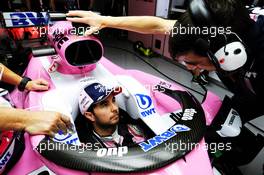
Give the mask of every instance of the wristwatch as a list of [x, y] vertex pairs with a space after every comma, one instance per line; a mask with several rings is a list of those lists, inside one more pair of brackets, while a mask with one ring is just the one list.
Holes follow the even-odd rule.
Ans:
[[28, 82], [32, 80], [33, 79], [31, 79], [28, 77], [24, 76], [18, 86], [18, 90], [20, 91], [24, 91], [26, 86]]

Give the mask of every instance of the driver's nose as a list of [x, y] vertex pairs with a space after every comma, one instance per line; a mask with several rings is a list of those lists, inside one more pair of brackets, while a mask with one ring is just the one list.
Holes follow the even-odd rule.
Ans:
[[111, 106], [111, 108], [113, 112], [118, 110], [118, 106], [117, 103], [113, 103], [112, 101]]

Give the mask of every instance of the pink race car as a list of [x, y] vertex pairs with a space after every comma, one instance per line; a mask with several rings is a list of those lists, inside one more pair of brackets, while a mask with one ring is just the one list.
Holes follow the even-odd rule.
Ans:
[[[61, 133], [56, 134], [54, 138], [48, 138], [43, 135], [33, 136], [21, 133], [5, 132], [5, 138], [13, 138], [1, 143], [0, 150], [1, 155], [0, 170], [8, 170], [8, 175], [27, 174], [95, 174], [148, 174], [171, 175], [195, 174], [212, 175], [213, 169], [207, 151], [207, 145], [203, 138], [206, 128], [212, 122], [222, 103], [218, 96], [208, 92], [205, 100], [201, 105], [194, 96], [179, 86], [143, 72], [135, 70], [125, 70], [112, 63], [103, 56], [103, 47], [99, 40], [94, 37], [77, 36], [70, 33], [73, 28], [70, 22], [55, 22], [51, 27], [48, 35], [50, 43], [56, 49], [44, 48], [32, 52], [37, 56], [32, 56], [24, 75], [33, 79], [42, 77], [50, 82], [50, 90], [43, 92], [25, 92], [13, 91], [10, 98], [16, 107], [31, 110], [48, 110], [57, 111], [70, 116], [73, 124], [73, 131], [65, 135]], [[79, 117], [78, 98], [81, 89], [90, 78], [94, 77], [109, 86], [117, 85], [122, 87], [123, 91], [117, 98], [118, 105], [130, 120], [142, 121], [146, 128], [145, 132], [151, 132], [152, 136], [132, 147], [100, 148], [88, 143], [81, 143], [79, 136], [81, 132], [77, 121]], [[51, 49], [54, 54], [49, 54]]]

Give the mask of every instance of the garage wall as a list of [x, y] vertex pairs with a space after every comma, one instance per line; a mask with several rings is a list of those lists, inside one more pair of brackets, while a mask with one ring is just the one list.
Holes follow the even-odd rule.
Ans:
[[[156, 2], [156, 0], [128, 0], [128, 16], [155, 16]], [[138, 41], [138, 40], [143, 42], [145, 47], [151, 47], [152, 45], [152, 35], [141, 34], [133, 32], [128, 32], [128, 39], [133, 42]]]

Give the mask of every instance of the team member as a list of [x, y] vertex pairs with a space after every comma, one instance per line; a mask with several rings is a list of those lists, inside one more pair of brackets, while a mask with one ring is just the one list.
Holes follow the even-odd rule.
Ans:
[[[264, 97], [264, 73], [263, 71], [264, 63], [263, 59], [264, 55], [264, 37], [263, 33], [264, 27], [263, 16], [260, 16], [256, 22], [250, 19], [248, 10], [243, 6], [239, 0], [217, 0], [213, 1], [205, 0], [193, 0], [189, 2], [189, 7], [179, 20], [168, 20], [156, 17], [148, 16], [137, 16], [121, 17], [101, 16], [89, 11], [71, 11], [67, 14], [69, 21], [84, 23], [88, 24], [92, 27], [84, 34], [88, 35], [106, 27], [128, 30], [141, 33], [152, 34], [171, 34], [169, 45], [169, 49], [172, 57], [179, 62], [184, 62], [188, 69], [197, 72], [205, 70], [210, 71], [216, 71], [219, 77], [229, 90], [235, 94], [232, 100], [233, 107], [238, 111], [245, 122], [264, 114], [261, 103]], [[189, 32], [180, 33], [181, 27]], [[71, 18], [71, 16], [78, 16], [81, 18]]]
[[[21, 109], [10, 108], [10, 105], [7, 100], [0, 96], [0, 130], [6, 130], [25, 131], [31, 134], [46, 134], [52, 136], [54, 136], [60, 129], [66, 133], [71, 126], [70, 118], [66, 116], [57, 112], [45, 111], [35, 111], [37, 112], [23, 110]], [[13, 72], [6, 67], [2, 64], [0, 64], [0, 80], [13, 85], [18, 86], [19, 90], [23, 91], [24, 90], [36, 90], [40, 91], [44, 90], [44, 91], [49, 89], [48, 82], [42, 79], [32, 80], [25, 77], [23, 78]], [[3, 89], [1, 89], [1, 93], [5, 93]]]

